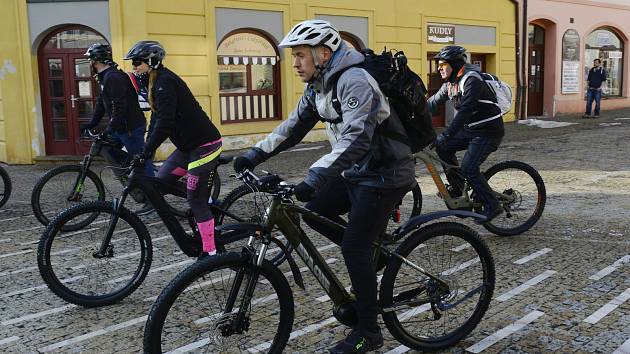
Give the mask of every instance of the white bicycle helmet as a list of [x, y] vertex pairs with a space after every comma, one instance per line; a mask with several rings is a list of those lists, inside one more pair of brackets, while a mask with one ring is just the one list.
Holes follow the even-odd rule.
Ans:
[[316, 19], [317, 20], [306, 20], [294, 26], [284, 38], [279, 45], [280, 48], [288, 48], [301, 45], [306, 45], [314, 47], [320, 45], [328, 46], [333, 52], [337, 50], [341, 43], [341, 38], [337, 29], [336, 30], [330, 22]]

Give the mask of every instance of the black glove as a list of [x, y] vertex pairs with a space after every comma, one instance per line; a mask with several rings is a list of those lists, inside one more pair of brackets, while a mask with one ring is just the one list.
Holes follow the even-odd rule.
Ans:
[[87, 132], [95, 127], [92, 124], [88, 123], [80, 125], [80, 131], [82, 135], [87, 135]]
[[294, 190], [294, 194], [296, 198], [300, 201], [305, 202], [307, 202], [313, 199], [315, 193], [315, 189], [305, 182], [302, 182], [295, 186]]
[[449, 138], [449, 134], [445, 132], [441, 132], [436, 138], [434, 144], [434, 146], [438, 147], [439, 146], [444, 144]]
[[243, 156], [239, 156], [234, 159], [233, 167], [235, 171], [236, 172], [240, 174], [246, 169], [250, 171], [253, 171], [255, 167], [253, 163], [250, 160]]

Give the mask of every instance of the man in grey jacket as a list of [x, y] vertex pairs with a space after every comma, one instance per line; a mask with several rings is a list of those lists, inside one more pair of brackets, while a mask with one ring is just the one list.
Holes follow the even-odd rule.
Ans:
[[[404, 128], [374, 79], [367, 71], [356, 66], [364, 61], [364, 56], [346, 45], [335, 28], [328, 22], [320, 20], [309, 20], [296, 25], [280, 43], [280, 47], [291, 48], [294, 68], [302, 81], [306, 83], [304, 92], [294, 112], [270, 134], [242, 156], [236, 158], [234, 164], [236, 172], [251, 169], [272, 156], [297, 144], [320, 120], [324, 122], [333, 150], [322, 157], [311, 166], [304, 181], [297, 185], [294, 192], [297, 199], [308, 203], [305, 207], [346, 225], [341, 215], [349, 212], [346, 231], [339, 234], [305, 218], [310, 226], [341, 246], [342, 251], [357, 300], [358, 324], [346, 339], [339, 342], [331, 349], [331, 353], [362, 353], [379, 348], [383, 343], [383, 338], [377, 323], [377, 287], [375, 267], [372, 263], [372, 242], [383, 233], [393, 208], [415, 184], [413, 157], [409, 146], [379, 133], [383, 128], [404, 135]], [[341, 118], [331, 102], [337, 98], [341, 106]], [[332, 97], [332, 85], [337, 85], [337, 97]]]

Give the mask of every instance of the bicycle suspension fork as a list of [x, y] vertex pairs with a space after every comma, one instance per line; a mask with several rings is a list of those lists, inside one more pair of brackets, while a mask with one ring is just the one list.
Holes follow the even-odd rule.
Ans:
[[87, 173], [92, 161], [92, 156], [89, 154], [85, 155], [81, 163], [81, 170], [79, 174], [76, 179], [71, 192], [67, 199], [69, 201], [75, 201], [77, 202], [81, 200], [84, 183]]
[[113, 211], [112, 216], [109, 222], [107, 231], [105, 236], [101, 243], [98, 251], [92, 255], [96, 258], [104, 258], [113, 256], [113, 245], [111, 245], [111, 239], [115, 230], [119, 216], [127, 196], [129, 193], [129, 187], [125, 187], [122, 193], [120, 198], [114, 198], [112, 207]]

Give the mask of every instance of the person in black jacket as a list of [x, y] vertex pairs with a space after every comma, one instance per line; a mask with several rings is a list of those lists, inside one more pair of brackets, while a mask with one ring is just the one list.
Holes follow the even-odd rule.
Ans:
[[[107, 45], [96, 43], [90, 46], [84, 55], [88, 57], [95, 72], [97, 81], [100, 85], [100, 90], [91, 121], [80, 126], [81, 131], [95, 128], [106, 114], [110, 118], [105, 131], [109, 133], [112, 139], [125, 147], [129, 156], [133, 156], [140, 153], [144, 144], [144, 137], [146, 129], [146, 119], [140, 108], [136, 91], [128, 76], [117, 68], [117, 64], [113, 61], [111, 48]], [[112, 154], [104, 156], [111, 162], [119, 164], [125, 161], [119, 161], [125, 157], [114, 153], [117, 151], [107, 151]], [[144, 170], [146, 175], [153, 176], [153, 168], [149, 160]], [[144, 197], [141, 193], [133, 192], [132, 197], [139, 202], [143, 201]], [[143, 214], [150, 210], [150, 205], [146, 204], [136, 213]]]
[[203, 253], [216, 254], [214, 239], [214, 217], [208, 205], [210, 194], [208, 183], [210, 175], [218, 163], [218, 157], [222, 150], [222, 136], [205, 113], [184, 81], [162, 64], [166, 53], [162, 45], [155, 41], [140, 41], [130, 49], [124, 59], [132, 61], [135, 72], [139, 74], [148, 73], [148, 97], [152, 112], [148, 136], [140, 158], [149, 159], [153, 157], [157, 148], [168, 138], [177, 148], [167, 159], [158, 172], [158, 177], [175, 183], [182, 176], [187, 175], [187, 199], [193, 212], [203, 243]]
[[[587, 99], [586, 109], [583, 118], [599, 118], [600, 110], [600, 104], [602, 92], [602, 85], [607, 79], [607, 73], [605, 69], [601, 67], [601, 63], [600, 59], [595, 59], [593, 63], [594, 65], [589, 71], [587, 80], [588, 84]], [[593, 101], [595, 101], [595, 107], [593, 116], [591, 116], [591, 112], [592, 106]]]
[[[428, 103], [431, 110], [435, 111], [438, 105], [449, 100], [453, 101], [456, 112], [454, 118], [445, 131], [439, 134], [435, 142], [436, 151], [442, 160], [449, 164], [457, 165], [456, 151], [467, 150], [461, 162], [461, 170], [474, 191], [476, 200], [484, 205], [483, 214], [486, 218], [484, 222], [490, 221], [502, 212], [499, 202], [492, 194], [487, 181], [480, 170], [480, 166], [492, 152], [496, 151], [504, 135], [504, 129], [501, 111], [497, 105], [495, 96], [480, 76], [478, 66], [466, 64], [466, 49], [459, 46], [446, 46], [434, 58], [438, 63], [438, 69], [442, 79], [446, 81], [435, 95], [429, 98]], [[447, 171], [447, 178], [450, 184], [449, 193], [454, 196], [459, 196], [462, 192], [463, 181], [458, 181], [457, 177]]]

